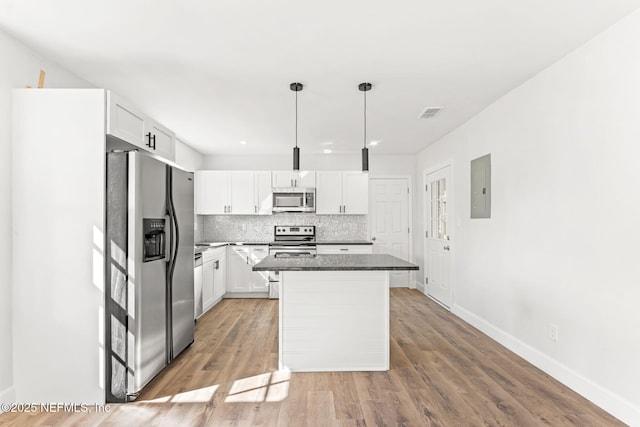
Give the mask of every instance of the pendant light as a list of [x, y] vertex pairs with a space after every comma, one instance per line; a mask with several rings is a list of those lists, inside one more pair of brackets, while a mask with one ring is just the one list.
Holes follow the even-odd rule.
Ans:
[[369, 160], [368, 149], [366, 143], [367, 140], [366, 135], [367, 128], [366, 127], [366, 95], [367, 91], [371, 90], [373, 84], [365, 82], [359, 84], [358, 89], [363, 92], [364, 96], [364, 139], [362, 153], [362, 171], [369, 171]]
[[297, 102], [298, 96], [298, 92], [303, 89], [303, 83], [295, 82], [290, 84], [290, 89], [295, 92], [295, 146], [293, 149], [293, 170], [299, 170], [300, 154], [297, 142], [298, 136], [298, 107]]

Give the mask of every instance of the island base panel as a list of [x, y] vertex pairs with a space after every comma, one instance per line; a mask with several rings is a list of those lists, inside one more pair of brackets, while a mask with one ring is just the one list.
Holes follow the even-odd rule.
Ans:
[[372, 371], [389, 370], [389, 271], [282, 271], [281, 275], [280, 316], [280, 369], [302, 372], [327, 371]]

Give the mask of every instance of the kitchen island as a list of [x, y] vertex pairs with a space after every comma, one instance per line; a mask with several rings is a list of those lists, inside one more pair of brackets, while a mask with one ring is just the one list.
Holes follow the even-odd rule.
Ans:
[[418, 266], [387, 254], [358, 254], [354, 255], [318, 255], [310, 257], [267, 257], [253, 267], [253, 271], [280, 271], [279, 335], [279, 368], [302, 372], [325, 371], [380, 371], [389, 369], [389, 270], [418, 270]]

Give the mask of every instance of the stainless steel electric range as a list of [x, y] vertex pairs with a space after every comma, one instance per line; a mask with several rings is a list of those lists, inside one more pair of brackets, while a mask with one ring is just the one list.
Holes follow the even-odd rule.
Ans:
[[[315, 256], [317, 252], [316, 239], [316, 230], [315, 226], [309, 225], [304, 226], [274, 226], [274, 240], [269, 243], [269, 254], [278, 257], [308, 257]], [[279, 276], [278, 272], [269, 272], [269, 298], [279, 298]]]

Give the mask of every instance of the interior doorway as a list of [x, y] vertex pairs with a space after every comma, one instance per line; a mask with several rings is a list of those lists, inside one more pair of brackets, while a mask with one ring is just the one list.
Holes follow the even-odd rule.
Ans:
[[[410, 202], [410, 177], [397, 177], [384, 178], [370, 178], [370, 207], [369, 211], [370, 229], [370, 235], [373, 242], [373, 253], [387, 253], [410, 262], [410, 233], [411, 229]], [[390, 287], [410, 287], [410, 275], [408, 271], [390, 271]]]

